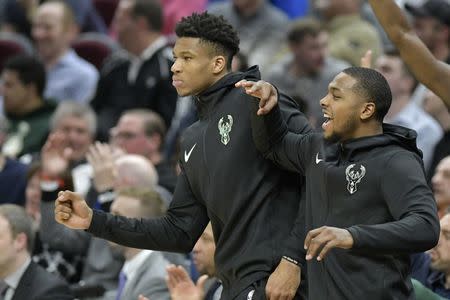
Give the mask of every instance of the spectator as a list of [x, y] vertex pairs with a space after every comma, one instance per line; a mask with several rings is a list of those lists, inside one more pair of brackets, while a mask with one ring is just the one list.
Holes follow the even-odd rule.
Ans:
[[98, 73], [95, 67], [77, 55], [71, 48], [71, 44], [78, 34], [78, 29], [72, 9], [63, 1], [54, 0], [43, 3], [37, 8], [32, 27], [32, 35], [34, 39], [37, 51], [44, 64], [47, 71], [47, 85], [44, 93], [45, 97], [54, 99], [57, 101], [64, 101], [69, 100], [82, 103], [86, 103], [90, 101], [95, 92], [98, 77]]
[[176, 180], [175, 167], [172, 161], [165, 159], [163, 154], [164, 142], [166, 134], [166, 127], [161, 117], [156, 113], [152, 111], [144, 109], [127, 110], [121, 116], [116, 126], [111, 131], [111, 141], [112, 145], [117, 146], [127, 153], [141, 155], [149, 160], [155, 167], [159, 176], [158, 184], [173, 193], [175, 188]]
[[[24, 164], [5, 156], [0, 150], [0, 194], [1, 195], [0, 203], [10, 203], [20, 205], [25, 205], [25, 196], [26, 176], [27, 168]], [[6, 138], [8, 128], [8, 124], [5, 118], [0, 116], [0, 149], [1, 149]]]
[[450, 299], [450, 214], [447, 212], [440, 221], [440, 235], [438, 245], [427, 253], [416, 254], [412, 256], [412, 277], [418, 280], [426, 287], [432, 291], [446, 299]]
[[69, 151], [67, 164], [65, 166], [68, 172], [71, 172], [74, 183], [75, 190], [83, 194], [86, 194], [91, 184], [90, 179], [92, 175], [92, 169], [86, 161], [86, 155], [89, 148], [92, 144], [94, 140], [97, 127], [97, 122], [96, 115], [90, 107], [85, 105], [73, 102], [65, 102], [60, 104], [50, 120], [51, 134], [57, 133], [61, 135], [65, 146]]
[[166, 127], [170, 126], [171, 121], [175, 111], [177, 99], [176, 91], [171, 84], [171, 78], [170, 67], [172, 63], [171, 49], [167, 45], [167, 40], [162, 34], [163, 19], [161, 7], [158, 0], [121, 0], [117, 8], [113, 26], [116, 28], [118, 42], [124, 51], [114, 54], [105, 63], [102, 69], [101, 76], [95, 97], [91, 104], [98, 115], [99, 121], [99, 133], [98, 138], [105, 142], [108, 138], [109, 130], [116, 124], [122, 113], [126, 110], [134, 108], [145, 108], [150, 109], [160, 114], [164, 121]]
[[375, 68], [385, 77], [389, 84], [392, 92], [392, 104], [385, 118], [385, 122], [413, 129], [417, 132], [417, 146], [422, 151], [425, 170], [428, 171], [430, 167], [431, 161], [435, 146], [441, 138], [443, 134], [443, 130], [437, 121], [428, 114], [416, 103], [412, 101], [411, 95], [414, 84], [414, 79], [409, 71], [404, 64], [397, 51], [393, 50], [387, 52], [379, 57], [375, 64]]
[[220, 281], [214, 277], [215, 275], [214, 253], [216, 248], [211, 224], [209, 223], [205, 230], [195, 245], [193, 251], [193, 260], [196, 268], [201, 275], [196, 284], [191, 279], [186, 271], [181, 267], [170, 266], [167, 270], [168, 272], [168, 277], [167, 282], [172, 300], [182, 300], [187, 298], [191, 300], [213, 300], [220, 299], [223, 287]]
[[217, 15], [223, 15], [228, 22], [238, 31], [241, 42], [240, 47], [243, 54], [247, 56], [249, 65], [258, 65], [263, 73], [276, 60], [276, 56], [284, 44], [286, 31], [289, 23], [289, 19], [285, 13], [273, 5], [267, 0], [231, 0], [212, 4], [207, 11]]
[[[167, 275], [166, 268], [169, 264], [161, 252], [125, 247], [113, 243], [113, 247], [119, 248], [125, 258], [125, 262], [120, 273], [119, 278], [118, 290], [115, 293], [116, 299], [126, 300], [131, 299], [137, 299], [140, 294], [153, 299], [170, 299], [169, 292], [165, 280]], [[114, 215], [123, 216], [131, 218], [143, 218], [158, 217], [163, 215], [165, 211], [165, 206], [158, 193], [150, 189], [136, 188], [129, 188], [118, 191], [118, 194], [111, 207], [111, 211]], [[104, 298], [107, 299], [108, 295]]]
[[448, 64], [450, 64], [450, 3], [445, 0], [426, 0], [428, 1], [423, 1], [421, 5], [415, 5], [408, 2], [405, 5], [406, 10], [413, 15], [413, 26], [415, 31], [419, 37], [435, 57], [439, 60], [444, 61]]
[[55, 110], [56, 105], [50, 101], [44, 99], [43, 93], [46, 82], [46, 75], [44, 66], [36, 58], [28, 56], [16, 56], [8, 60], [2, 73], [3, 87], [3, 98], [4, 112], [10, 123], [7, 140], [3, 146], [3, 154], [13, 157], [18, 157], [22, 155], [40, 151], [46, 140], [49, 130], [48, 120]]
[[438, 213], [440, 217], [447, 213], [450, 206], [450, 155], [441, 160], [437, 166], [434, 174], [431, 181], [434, 193], [438, 208]]
[[359, 66], [360, 62], [360, 58], [364, 55], [367, 50], [372, 50], [373, 56], [372, 64], [381, 53], [382, 49], [382, 44], [377, 31], [371, 24], [363, 20], [361, 16], [361, 0], [331, 0], [327, 1], [313, 0], [312, 3], [313, 8], [318, 12], [325, 22], [326, 27], [329, 33], [329, 47], [330, 55], [334, 57], [345, 61], [354, 66]]
[[343, 69], [349, 65], [344, 62], [331, 57], [327, 53], [327, 42], [326, 33], [322, 28], [320, 23], [313, 19], [302, 19], [294, 23], [288, 33], [287, 38], [290, 51], [289, 55], [279, 63], [275, 64], [266, 77], [268, 81], [272, 82], [281, 90], [291, 96], [296, 95], [300, 97], [306, 101], [310, 110], [310, 116], [318, 121], [323, 119], [323, 115], [320, 109], [319, 101], [326, 93], [328, 87], [328, 83]]
[[43, 269], [32, 261], [30, 256], [32, 251], [34, 239], [34, 234], [31, 220], [26, 214], [23, 208], [10, 204], [2, 204], [0, 207], [0, 239], [2, 242], [0, 248], [0, 294], [3, 299], [27, 299], [31, 300], [50, 299], [68, 300], [73, 298], [67, 284], [57, 277], [48, 273]]
[[432, 160], [430, 167], [428, 171], [428, 178], [431, 179], [435, 171], [437, 165], [442, 159], [450, 154], [450, 114], [442, 100], [432, 92], [428, 90], [423, 106], [425, 111], [437, 120], [441, 127], [444, 131], [444, 135], [441, 139], [436, 145], [433, 153]]

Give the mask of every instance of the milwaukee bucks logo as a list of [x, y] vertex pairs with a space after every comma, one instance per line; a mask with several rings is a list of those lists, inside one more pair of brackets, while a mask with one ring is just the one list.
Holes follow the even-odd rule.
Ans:
[[365, 166], [361, 165], [359, 169], [354, 168], [356, 164], [352, 164], [347, 167], [345, 172], [346, 176], [346, 180], [348, 181], [347, 190], [348, 190], [350, 194], [354, 194], [357, 190], [357, 184], [361, 182], [361, 179], [365, 176], [366, 172]]
[[226, 120], [225, 117], [223, 117], [219, 120], [218, 125], [219, 133], [221, 138], [221, 142], [225, 145], [227, 145], [229, 143], [230, 139], [230, 135], [229, 135], [231, 131], [233, 123], [233, 118], [231, 115], [227, 115]]

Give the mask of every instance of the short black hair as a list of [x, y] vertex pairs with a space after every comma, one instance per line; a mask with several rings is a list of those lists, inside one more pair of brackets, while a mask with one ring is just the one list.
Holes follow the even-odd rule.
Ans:
[[13, 71], [17, 72], [19, 79], [22, 83], [27, 85], [32, 84], [36, 85], [36, 90], [39, 96], [42, 98], [46, 83], [46, 72], [45, 67], [41, 61], [34, 56], [26, 55], [17, 55], [12, 57], [6, 61], [3, 70]]
[[163, 13], [160, 1], [156, 0], [134, 0], [134, 4], [131, 12], [133, 16], [138, 17], [142, 17], [146, 18], [148, 24], [152, 30], [157, 32], [161, 32], [163, 28]]
[[353, 90], [367, 100], [373, 101], [376, 107], [375, 116], [378, 121], [382, 122], [391, 105], [392, 99], [391, 90], [387, 81], [383, 75], [377, 71], [369, 68], [357, 67], [350, 67], [342, 71], [342, 72], [357, 80], [357, 83], [353, 86]]
[[287, 39], [289, 43], [296, 43], [294, 44], [301, 43], [308, 36], [317, 37], [323, 29], [321, 23], [317, 19], [313, 18], [303, 18], [293, 23], [287, 35]]
[[230, 70], [233, 56], [239, 52], [239, 38], [235, 29], [227, 22], [223, 16], [218, 16], [205, 12], [200, 14], [194, 13], [187, 17], [183, 17], [180, 22], [177, 23], [175, 30], [177, 37], [184, 37], [199, 38], [203, 42], [210, 44], [216, 53], [222, 55], [226, 56], [227, 62], [227, 69]]

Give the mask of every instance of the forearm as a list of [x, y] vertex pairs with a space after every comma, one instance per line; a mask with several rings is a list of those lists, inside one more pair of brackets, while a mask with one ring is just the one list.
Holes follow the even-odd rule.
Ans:
[[380, 254], [415, 253], [416, 252], [425, 251], [435, 246], [439, 237], [439, 224], [435, 221], [433, 216], [414, 213], [398, 221], [374, 225], [358, 225], [348, 228], [354, 240], [354, 249], [365, 251], [375, 251]]
[[404, 13], [400, 7], [396, 4], [394, 0], [368, 0], [378, 20], [386, 32], [389, 37], [395, 44], [400, 43], [402, 39], [404, 34], [409, 32], [413, 32], [413, 29], [409, 23]]
[[273, 145], [279, 143], [282, 138], [287, 132], [288, 128], [285, 122], [283, 121], [280, 110], [279, 105], [277, 105], [273, 108], [271, 112], [264, 116], [257, 116], [258, 106], [258, 102], [254, 101], [250, 101], [250, 112], [251, 116], [252, 132], [253, 139], [256, 147], [265, 157], [270, 156], [273, 149]]
[[450, 86], [447, 84], [450, 79], [450, 68], [443, 62], [437, 60], [431, 52], [419, 38], [409, 23], [405, 15], [399, 7], [395, 4], [394, 0], [369, 0], [370, 3], [379, 21], [391, 40], [399, 51], [402, 58], [415, 77], [443, 100], [450, 109]]
[[301, 267], [305, 266], [305, 260], [306, 252], [303, 246], [306, 234], [305, 229], [305, 206], [304, 195], [300, 196], [299, 194], [299, 205], [297, 217], [295, 221], [294, 225], [289, 235], [284, 244], [284, 249], [282, 253], [283, 256], [287, 256], [287, 259], [291, 258], [296, 261], [294, 262]]
[[87, 231], [100, 238], [108, 240], [128, 247], [148, 249], [159, 251], [166, 251], [187, 253], [192, 250], [194, 245], [209, 220], [201, 216], [204, 214], [194, 214], [189, 218], [181, 220], [176, 217], [169, 214], [163, 217], [147, 219], [136, 219], [117, 216], [94, 210], [91, 224]]

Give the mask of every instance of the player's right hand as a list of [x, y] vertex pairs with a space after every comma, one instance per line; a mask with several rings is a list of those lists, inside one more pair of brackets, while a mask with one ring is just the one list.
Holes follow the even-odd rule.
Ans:
[[90, 226], [92, 219], [93, 212], [84, 199], [80, 195], [70, 191], [62, 191], [58, 193], [58, 197], [55, 202], [55, 220], [59, 223], [73, 229], [86, 229]]

